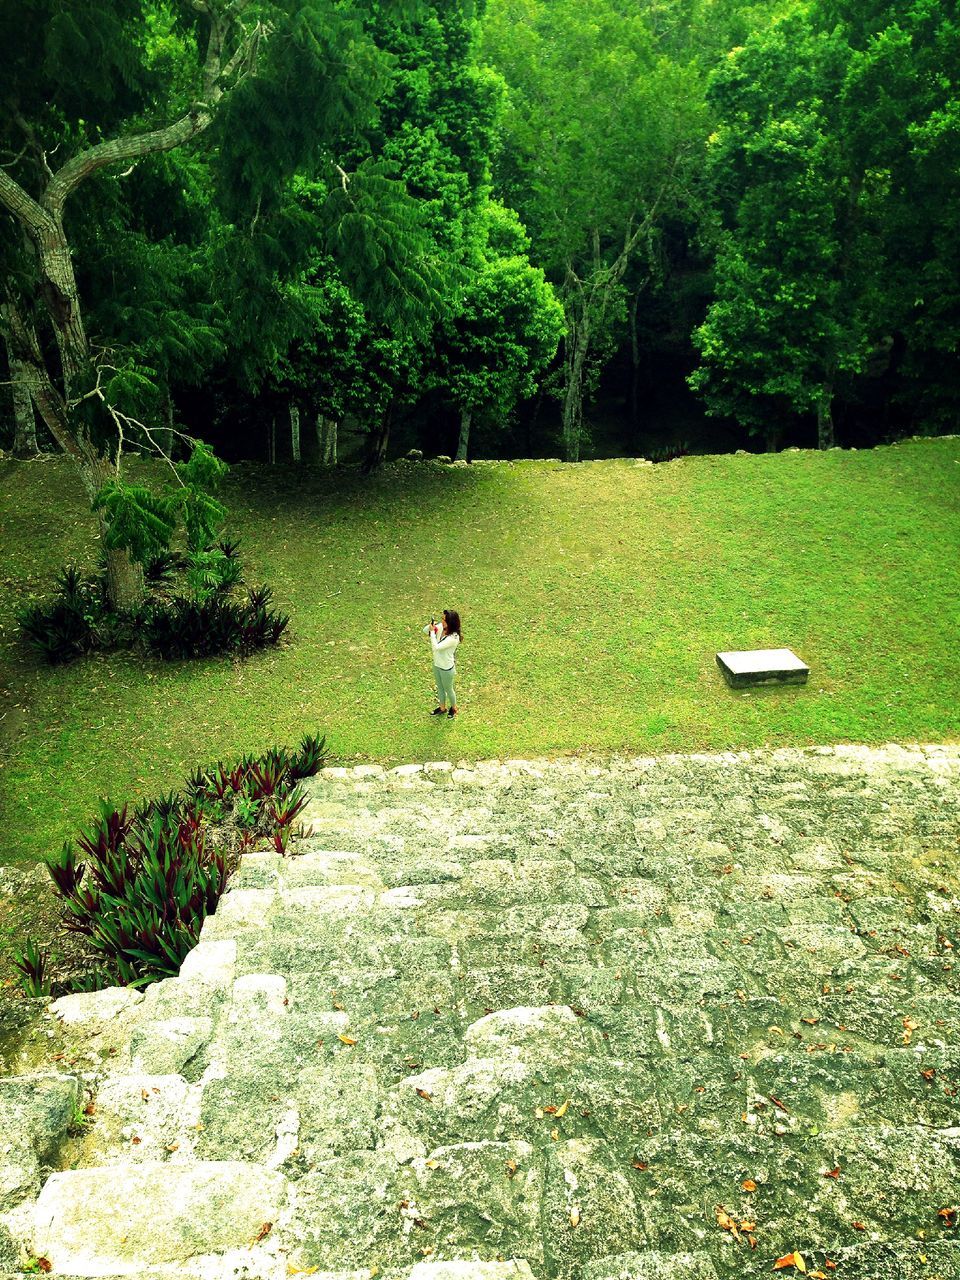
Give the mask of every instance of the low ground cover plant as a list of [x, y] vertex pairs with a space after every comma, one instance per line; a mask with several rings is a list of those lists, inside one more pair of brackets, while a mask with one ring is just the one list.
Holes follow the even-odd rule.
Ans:
[[32, 649], [52, 665], [64, 664], [89, 653], [124, 646], [144, 649], [156, 658], [173, 661], [228, 654], [243, 656], [278, 643], [289, 624], [289, 615], [271, 609], [272, 593], [268, 586], [247, 589], [238, 595], [231, 594], [242, 580], [242, 567], [236, 544], [221, 542], [189, 558], [169, 553], [153, 559], [145, 577], [150, 589], [143, 603], [132, 611], [114, 611], [108, 603], [105, 575], [85, 575], [70, 565], [59, 573], [53, 599], [21, 609], [16, 616], [23, 636]]
[[87, 962], [65, 982], [51, 984], [52, 955], [29, 937], [13, 958], [28, 995], [49, 995], [54, 984], [81, 991], [109, 985], [142, 986], [177, 973], [184, 957], [197, 943], [204, 918], [213, 912], [242, 851], [267, 841], [284, 854], [297, 818], [308, 800], [299, 782], [317, 772], [327, 758], [324, 736], [306, 735], [296, 751], [278, 748], [231, 763], [198, 769], [187, 779], [184, 790], [152, 798], [134, 809], [101, 801], [100, 810], [75, 841], [69, 841], [46, 864], [63, 909], [63, 929], [80, 937]]

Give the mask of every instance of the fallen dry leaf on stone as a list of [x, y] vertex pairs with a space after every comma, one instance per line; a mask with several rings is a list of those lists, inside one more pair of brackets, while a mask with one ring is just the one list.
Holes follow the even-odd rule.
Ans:
[[512, 1178], [516, 1175], [518, 1168], [517, 1162], [512, 1159], [506, 1161], [507, 1178]]
[[577, 1227], [580, 1222], [580, 1213], [578, 1207], [574, 1207], [570, 1209], [569, 1220], [572, 1227]]
[[357, 1040], [348, 1036], [339, 1033], [338, 1038], [344, 1045], [353, 1046], [357, 1044]]
[[859, 1221], [853, 1221], [851, 1224], [853, 1228], [859, 1231], [866, 1231], [866, 1225]]
[[301, 1275], [315, 1275], [318, 1271], [320, 1267], [316, 1266], [306, 1268], [300, 1268], [296, 1267], [292, 1264], [288, 1264], [287, 1269], [288, 1276]]
[[265, 1238], [271, 1232], [273, 1224], [272, 1222], [264, 1222], [255, 1238], [251, 1242], [251, 1248]]
[[757, 1184], [751, 1179], [746, 1179], [741, 1183], [743, 1191], [752, 1192], [757, 1191]]
[[821, 1175], [826, 1178], [838, 1179], [841, 1171], [839, 1165], [830, 1171], [826, 1171]]
[[570, 1105], [570, 1101], [568, 1098], [556, 1111], [555, 1113], [557, 1117], [561, 1117], [565, 1115]]
[[806, 1273], [806, 1265], [804, 1260], [798, 1252], [794, 1251], [777, 1259], [774, 1264], [773, 1270], [782, 1269], [791, 1266], [802, 1272]]
[[432, 1101], [432, 1094], [427, 1090], [420, 1088], [416, 1088], [416, 1094], [420, 1097], [428, 1101]]

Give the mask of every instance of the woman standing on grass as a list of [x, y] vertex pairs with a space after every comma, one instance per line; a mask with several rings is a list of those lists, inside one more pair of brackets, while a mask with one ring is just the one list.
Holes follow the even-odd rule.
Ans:
[[456, 673], [455, 662], [455, 652], [462, 638], [460, 615], [454, 610], [444, 610], [440, 625], [433, 620], [423, 631], [430, 636], [435, 678], [440, 704], [431, 714], [436, 715], [446, 714], [452, 718], [458, 713], [454, 683]]

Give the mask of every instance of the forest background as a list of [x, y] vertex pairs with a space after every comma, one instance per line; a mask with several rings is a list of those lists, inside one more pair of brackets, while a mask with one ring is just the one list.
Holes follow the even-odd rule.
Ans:
[[179, 433], [208, 440], [225, 460], [379, 460], [415, 449], [464, 457], [647, 455], [877, 442], [950, 430], [957, 420], [960, 247], [955, 231], [960, 183], [960, 29], [951, 7], [932, 0], [589, 0], [490, 0], [479, 2], [260, 0], [1, 0], [0, 321], [8, 370], [3, 443], [21, 455], [56, 444], [76, 460], [91, 497], [115, 471], [118, 444], [183, 453]]

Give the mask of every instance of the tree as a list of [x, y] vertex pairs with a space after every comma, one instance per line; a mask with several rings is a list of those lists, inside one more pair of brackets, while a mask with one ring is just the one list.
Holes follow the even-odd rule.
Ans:
[[[340, 240], [362, 280], [384, 257], [384, 239], [371, 232], [365, 197], [384, 175], [365, 173], [354, 185], [336, 174], [334, 148], [372, 122], [377, 94], [385, 83], [386, 60], [364, 31], [362, 14], [345, 3], [332, 7], [319, 0], [254, 5], [251, 0], [193, 0], [164, 7], [147, 0], [83, 0], [66, 7], [53, 0], [0, 0], [0, 36], [7, 52], [0, 98], [11, 105], [0, 138], [9, 160], [0, 171], [0, 201], [15, 235], [4, 237], [2, 321], [12, 356], [25, 368], [33, 401], [55, 439], [76, 464], [91, 501], [110, 479], [116, 481], [124, 441], [133, 432], [150, 439], [149, 429], [126, 412], [126, 400], [150, 383], [152, 370], [133, 353], [104, 352], [88, 334], [75, 265], [68, 210], [97, 175], [120, 172], [215, 130], [217, 172], [223, 213], [237, 243], [245, 239], [248, 259], [269, 256], [291, 178], [298, 169], [329, 175], [332, 199], [326, 211], [329, 235]], [[125, 608], [137, 598], [141, 584], [135, 563], [105, 538], [109, 593], [114, 604]], [[407, 297], [418, 290], [403, 280]], [[175, 57], [163, 43], [173, 38]]]
[[485, 26], [485, 51], [507, 81], [509, 94], [500, 185], [507, 202], [516, 208], [532, 236], [534, 257], [558, 288], [565, 311], [563, 413], [563, 444], [567, 460], [579, 459], [583, 424], [583, 401], [592, 363], [608, 355], [625, 327], [624, 276], [633, 262], [653, 259], [661, 221], [684, 204], [691, 168], [696, 166], [703, 114], [700, 74], [694, 64], [677, 61], [661, 51], [643, 8], [607, 0], [585, 6], [573, 0], [493, 0]]
[[[918, 296], [915, 323], [922, 328], [920, 312], [940, 309], [917, 288], [918, 276], [945, 282], [944, 264], [952, 255], [937, 202], [917, 202], [919, 175], [932, 178], [922, 143], [939, 110], [948, 110], [956, 89], [931, 46], [945, 56], [957, 26], [924, 1], [908, 7], [823, 0], [793, 13], [732, 51], [712, 78], [709, 95], [719, 118], [710, 142], [710, 162], [724, 222], [716, 266], [716, 297], [694, 338], [703, 362], [689, 381], [706, 399], [708, 412], [730, 414], [754, 430], [774, 432], [788, 414], [814, 415], [821, 449], [834, 442], [834, 400], [840, 388], [851, 383], [892, 332], [906, 324]], [[945, 295], [956, 300], [955, 282]]]
[[455, 459], [467, 460], [471, 424], [476, 417], [505, 423], [519, 399], [535, 395], [538, 377], [553, 359], [564, 328], [563, 309], [540, 268], [532, 267], [526, 255], [528, 240], [514, 212], [492, 203], [483, 216], [484, 238], [471, 265], [460, 298], [441, 323], [429, 383], [451, 401], [459, 411], [461, 421]]

